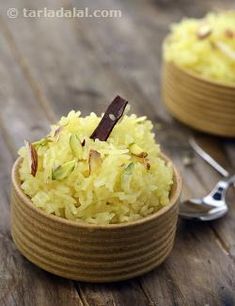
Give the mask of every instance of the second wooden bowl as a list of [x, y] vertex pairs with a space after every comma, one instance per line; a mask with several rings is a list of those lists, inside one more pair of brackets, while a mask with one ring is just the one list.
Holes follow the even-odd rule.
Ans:
[[149, 216], [138, 221], [122, 224], [100, 226], [71, 221], [51, 215], [47, 215], [41, 210], [35, 207], [28, 196], [25, 195], [20, 186], [20, 182], [18, 171], [21, 159], [18, 159], [13, 166], [12, 175], [12, 190], [11, 213], [12, 234], [14, 242], [21, 253], [30, 261], [47, 271], [66, 278], [83, 281], [96, 282], [107, 282], [128, 279], [144, 273], [153, 269], [165, 260], [173, 247], [178, 213], [178, 201], [181, 190], [181, 179], [174, 167], [174, 183], [171, 191], [170, 200], [170, 204], [159, 211]]
[[210, 81], [204, 78], [198, 76], [186, 70], [179, 67], [173, 63], [165, 62], [163, 68], [162, 92], [164, 101], [171, 114], [179, 120], [188, 125], [198, 130], [220, 136], [235, 137], [235, 86]]

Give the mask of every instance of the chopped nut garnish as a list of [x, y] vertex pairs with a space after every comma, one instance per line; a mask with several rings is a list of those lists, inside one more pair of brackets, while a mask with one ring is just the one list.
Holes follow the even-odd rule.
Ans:
[[149, 161], [145, 162], [146, 169], [149, 170], [150, 170], [151, 166], [149, 162], [147, 162]]
[[148, 156], [147, 152], [144, 152], [141, 147], [140, 148], [137, 144], [133, 144], [130, 146], [130, 150], [131, 154], [137, 157], [144, 158]]
[[235, 38], [235, 31], [233, 31], [230, 29], [226, 29], [225, 32], [224, 31], [226, 37], [231, 39]]
[[26, 143], [25, 141], [26, 147], [28, 151], [29, 166], [31, 175], [33, 175], [35, 177], [37, 172], [38, 166], [38, 155], [36, 150], [34, 146], [30, 143], [26, 141]]
[[132, 162], [129, 164], [128, 165], [124, 170], [126, 174], [130, 174], [131, 173], [133, 168], [134, 168], [134, 163]]
[[151, 166], [148, 158], [144, 157], [140, 157], [142, 158], [139, 158], [139, 162], [142, 163], [147, 170], [150, 170]]
[[61, 135], [61, 131], [63, 130], [64, 126], [61, 126], [57, 127], [53, 134], [54, 135], [50, 135], [46, 138], [49, 139], [51, 141], [58, 142], [59, 139]]
[[147, 152], [143, 152], [138, 155], [137, 156], [141, 158], [145, 158], [149, 155], [148, 154]]
[[76, 164], [76, 161], [74, 160], [67, 162], [62, 165], [58, 166], [56, 169], [52, 170], [52, 180], [62, 180], [68, 177], [74, 169]]
[[91, 149], [89, 153], [89, 175], [96, 169], [100, 166], [102, 162], [101, 155], [100, 153], [95, 150], [93, 150]]
[[62, 129], [63, 131], [63, 126], [58, 127], [56, 130], [55, 130], [53, 138], [54, 137], [55, 138], [55, 142], [58, 142], [59, 138], [61, 134]]
[[49, 142], [53, 142], [52, 141], [50, 138], [46, 137], [44, 138], [43, 138], [40, 140], [33, 142], [33, 144], [32, 145], [37, 147], [40, 146], [46, 146]]
[[216, 47], [226, 56], [233, 60], [235, 60], [235, 50], [231, 49], [228, 45], [220, 41], [216, 41], [218, 42], [215, 42]]
[[203, 25], [202, 25], [198, 28], [197, 35], [198, 39], [202, 40], [206, 38], [212, 34], [212, 29], [209, 25], [205, 24]]
[[147, 170], [149, 170], [151, 167], [149, 160], [147, 157], [146, 152], [142, 152], [144, 153], [139, 155], [140, 156], [136, 155], [133, 154], [135, 158], [136, 158], [138, 162], [142, 163]]
[[72, 134], [70, 137], [69, 142], [71, 150], [74, 156], [78, 158], [79, 159], [83, 158], [82, 157], [82, 145], [79, 138], [76, 134]]

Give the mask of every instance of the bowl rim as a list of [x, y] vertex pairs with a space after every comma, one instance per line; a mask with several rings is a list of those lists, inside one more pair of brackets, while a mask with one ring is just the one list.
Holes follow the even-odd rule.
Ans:
[[20, 186], [19, 181], [19, 176], [18, 171], [22, 158], [18, 157], [14, 163], [12, 170], [11, 177], [12, 185], [15, 190], [17, 195], [26, 206], [42, 217], [51, 221], [60, 223], [70, 227], [94, 230], [108, 230], [134, 227], [138, 225], [144, 224], [158, 218], [168, 212], [176, 203], [180, 195], [182, 188], [182, 179], [179, 173], [174, 164], [165, 154], [160, 154], [165, 161], [170, 163], [173, 169], [173, 182], [171, 192], [173, 188], [173, 194], [170, 195], [170, 203], [165, 206], [156, 212], [140, 219], [133, 221], [124, 223], [110, 224], [103, 225], [101, 224], [93, 224], [84, 222], [79, 220], [75, 221], [67, 219], [51, 214], [47, 214], [42, 210], [38, 208], [34, 205], [29, 197], [23, 191]]
[[223, 88], [225, 88], [231, 90], [235, 90], [235, 82], [234, 85], [232, 84], [220, 81], [213, 80], [200, 75], [184, 67], [182, 67], [178, 64], [173, 61], [174, 60], [168, 61], [165, 59], [163, 60], [164, 64], [171, 65], [175, 68], [189, 76], [199, 81], [202, 81], [210, 85], [217, 86]]

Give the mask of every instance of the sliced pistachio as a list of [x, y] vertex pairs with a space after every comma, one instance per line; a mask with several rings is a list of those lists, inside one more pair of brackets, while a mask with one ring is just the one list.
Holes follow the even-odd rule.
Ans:
[[141, 158], [146, 157], [147, 157], [148, 154], [145, 152], [144, 152], [142, 148], [136, 144], [132, 144], [130, 147], [130, 152], [134, 155]]
[[100, 167], [101, 163], [102, 163], [101, 154], [95, 150], [93, 150], [91, 149], [89, 153], [89, 175], [99, 167]]
[[148, 159], [147, 158], [148, 155], [146, 151], [145, 153], [142, 148], [136, 144], [132, 144], [129, 149], [132, 155], [133, 155], [137, 158], [140, 163], [144, 164], [145, 167], [148, 171], [150, 168], [150, 164]]
[[62, 180], [68, 177], [74, 169], [76, 164], [76, 161], [74, 160], [67, 162], [62, 165], [58, 166], [56, 169], [52, 170], [52, 180]]
[[142, 163], [147, 170], [150, 170], [151, 166], [149, 160], [145, 154], [145, 156], [143, 155], [141, 156], [135, 156], [137, 157], [139, 162]]
[[210, 25], [206, 24], [203, 24], [205, 25], [201, 25], [198, 29], [197, 34], [198, 39], [202, 40], [206, 38], [212, 34], [212, 29]]
[[127, 167], [124, 169], [126, 175], [127, 174], [131, 174], [134, 167], [134, 163], [132, 162], [130, 163], [129, 163]]
[[72, 134], [70, 137], [69, 143], [70, 145], [71, 150], [74, 156], [78, 158], [79, 159], [83, 158], [82, 157], [82, 145], [79, 138], [76, 134]]
[[35, 177], [37, 172], [38, 166], [38, 155], [36, 150], [34, 146], [30, 143], [26, 141], [27, 142], [25, 142], [28, 153], [29, 166], [31, 175], [33, 175]]
[[134, 163], [132, 162], [127, 165], [127, 166], [124, 170], [123, 174], [121, 178], [121, 183], [122, 187], [124, 190], [128, 190], [128, 192], [130, 188], [131, 176], [134, 166]]
[[37, 141], [33, 142], [33, 146], [37, 146], [35, 147], [42, 146], [46, 146], [49, 142], [53, 142], [52, 141], [50, 138], [46, 137], [44, 138], [43, 138]]

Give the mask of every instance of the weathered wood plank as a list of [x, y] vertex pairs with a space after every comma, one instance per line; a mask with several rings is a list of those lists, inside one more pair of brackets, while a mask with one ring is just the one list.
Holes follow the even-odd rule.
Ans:
[[[180, 10], [178, 4], [177, 6], [171, 5], [165, 6], [165, 13], [169, 14], [168, 18], [163, 18], [162, 7], [161, 2], [154, 2], [155, 8], [152, 1], [146, 1], [144, 6], [140, 1], [138, 1], [139, 9], [136, 9], [136, 14], [131, 10], [129, 10], [131, 16], [139, 26], [139, 30], [144, 36], [148, 35], [148, 47], [152, 50], [159, 56], [159, 47], [155, 42], [155, 33], [160, 36], [163, 31], [157, 31], [159, 27], [165, 31], [168, 23], [180, 20], [184, 15], [191, 16], [195, 16], [199, 17], [204, 15], [209, 10], [213, 8], [219, 8], [221, 5], [219, 1], [205, 1], [191, 2], [184, 6], [183, 10]], [[222, 165], [230, 171], [233, 171], [234, 167], [232, 167], [235, 151], [234, 142], [213, 137], [203, 136], [204, 141], [202, 141], [203, 146], [207, 149], [209, 153], [213, 155]], [[234, 214], [235, 208], [233, 204], [235, 201], [234, 191], [230, 191], [229, 200], [231, 208], [228, 216], [212, 224], [211, 225], [218, 237], [222, 240], [222, 244], [226, 247], [230, 255], [234, 257], [234, 247], [235, 243], [234, 238], [234, 220], [235, 216]], [[206, 188], [200, 193], [197, 187], [195, 190], [198, 196], [206, 193], [220, 177], [198, 157], [193, 168], [199, 179]], [[228, 8], [232, 8], [233, 4], [229, 1], [224, 1], [222, 4]], [[128, 6], [131, 2], [125, 2], [121, 1], [122, 3]], [[148, 15], [148, 20], [144, 17]]]
[[14, 305], [35, 305], [39, 306], [44, 305], [67, 305], [68, 302], [75, 303], [78, 305], [83, 305], [77, 292], [72, 285], [72, 282], [57, 278], [41, 270], [29, 262], [19, 254], [11, 238], [10, 233], [9, 198], [9, 191], [10, 179], [9, 175], [12, 162], [12, 155], [7, 148], [1, 134], [0, 137], [0, 144], [1, 148], [0, 161], [0, 183], [1, 187], [0, 192], [0, 207], [1, 211], [0, 218], [0, 297], [0, 304], [5, 306]]
[[[52, 106], [58, 116], [77, 106], [87, 113], [92, 110], [100, 111], [106, 101], [111, 99], [115, 90], [133, 100], [133, 109], [139, 113], [145, 113], [152, 119], [162, 120], [162, 129], [159, 133], [159, 138], [183, 172], [188, 189], [187, 193], [196, 195], [207, 191], [210, 186], [218, 177], [211, 172], [205, 179], [205, 183], [200, 182], [200, 172], [205, 166], [201, 161], [197, 160], [194, 169], [182, 168], [182, 155], [187, 149], [186, 141], [189, 131], [172, 120], [159, 103], [158, 97], [160, 92], [158, 85], [160, 78], [159, 68], [160, 60], [160, 48], [159, 39], [166, 34], [166, 25], [172, 18], [176, 11], [179, 17], [182, 13], [173, 2], [169, 2], [169, 13], [160, 2], [156, 2], [157, 8], [142, 1], [135, 8], [133, 0], [129, 7], [125, 6], [127, 2], [122, 1], [121, 6], [125, 13], [125, 20], [117, 21], [75, 20], [71, 21], [51, 20], [21, 20], [14, 24], [9, 22], [8, 26], [13, 36], [15, 53], [25, 57], [27, 70], [21, 66], [26, 76], [29, 69], [31, 82], [31, 88], [35, 91], [31, 79], [34, 79], [38, 87], [48, 101], [52, 101]], [[233, 292], [234, 288], [234, 266], [232, 261], [223, 253], [223, 249], [219, 248], [213, 232], [207, 225], [192, 225], [180, 223], [176, 246], [170, 258], [162, 267], [140, 279], [140, 283], [148, 297], [148, 303], [171, 305], [195, 305], [209, 303], [213, 305], [230, 304], [234, 302]], [[139, 283], [132, 281], [119, 286], [109, 286], [81, 284], [82, 291], [85, 295], [85, 299], [92, 305], [104, 302], [108, 304], [129, 305], [139, 297], [140, 305], [147, 302], [139, 290]], [[89, 5], [98, 8], [119, 7], [120, 2], [109, 1], [98, 1]], [[200, 1], [200, 7], [201, 13], [212, 5]], [[193, 12], [194, 6], [185, 4], [184, 13]], [[146, 8], [153, 13], [147, 19], [142, 11], [146, 12]], [[139, 15], [144, 25], [138, 23], [134, 15]], [[38, 6], [25, 0], [24, 5]], [[159, 32], [155, 43], [154, 39], [155, 31]], [[209, 261], [213, 253], [213, 263], [209, 265]], [[135, 284], [138, 284], [137, 294], [134, 289]], [[158, 20], [162, 21], [159, 28]], [[82, 5], [88, 5], [84, 0]], [[56, 3], [51, 1], [52, 7]], [[143, 29], [147, 22], [148, 27]], [[231, 233], [229, 226], [227, 230]], [[43, 33], [44, 37], [39, 36]]]
[[[75, 303], [78, 305], [83, 305], [77, 291], [74, 287], [72, 282], [57, 278], [31, 264], [19, 254], [11, 238], [10, 231], [9, 208], [9, 199], [10, 171], [13, 160], [16, 154], [16, 148], [22, 144], [24, 138], [34, 139], [44, 134], [48, 126], [47, 120], [42, 120], [45, 116], [41, 110], [36, 104], [30, 88], [24, 78], [17, 64], [13, 58], [6, 42], [2, 35], [0, 35], [0, 52], [1, 56], [0, 75], [2, 82], [0, 87], [1, 107], [1, 124], [5, 127], [0, 132], [0, 146], [1, 150], [0, 159], [0, 183], [1, 187], [0, 192], [0, 207], [1, 211], [0, 218], [0, 305], [12, 305], [66, 305]], [[7, 146], [5, 139], [10, 139], [11, 146]], [[8, 147], [13, 150], [9, 151]]]
[[[0, 115], [2, 124], [9, 133], [9, 141], [15, 144], [15, 149], [23, 144], [24, 139], [35, 139], [42, 136], [48, 130], [49, 126], [48, 120], [45, 117], [45, 115], [41, 109], [37, 107], [37, 103], [30, 88], [28, 86], [26, 81], [23, 79], [18, 66], [11, 56], [9, 56], [10, 50], [7, 46], [7, 42], [1, 34], [0, 38], [1, 54], [2, 60], [0, 64], [0, 73], [2, 81], [1, 83], [0, 94], [1, 102], [2, 106]], [[37, 111], [32, 111], [37, 108]], [[28, 90], [24, 89], [28, 87]]]
[[[105, 34], [107, 38], [107, 33], [110, 29], [110, 27], [107, 27], [105, 32], [104, 28], [97, 30], [96, 29], [94, 24], [92, 28], [92, 26], [91, 21], [88, 28], [88, 25], [83, 28], [90, 29], [90, 43], [94, 42], [96, 37], [96, 43], [100, 40], [105, 43], [107, 44], [100, 52], [100, 57], [104, 59], [106, 55], [105, 50], [108, 48], [114, 48], [112, 49], [111, 49], [113, 53], [109, 53], [113, 55], [114, 52], [115, 55], [115, 39], [116, 39], [118, 43], [119, 41], [115, 35], [113, 35], [114, 37], [112, 41], [109, 40], [111, 39], [105, 40]], [[204, 181], [202, 184], [201, 188], [196, 188], [195, 184], [193, 184], [193, 179], [192, 179], [195, 175], [193, 172], [190, 176], [189, 174], [185, 177], [190, 181], [193, 186], [193, 189], [191, 186], [191, 190], [194, 191], [198, 195], [205, 193], [211, 185], [210, 184], [214, 181], [215, 181], [217, 176], [215, 174], [209, 173], [210, 175], [206, 176], [206, 187], [208, 188], [203, 188]], [[194, 293], [194, 298], [192, 292], [190, 293], [190, 297], [185, 291], [186, 299], [186, 303], [191, 296], [191, 299], [196, 301], [197, 293]], [[220, 260], [221, 264], [225, 261], [226, 261], [222, 250], [221, 250], [217, 252], [221, 254]], [[202, 301], [203, 303], [203, 298], [207, 297], [207, 292], [204, 291], [206, 290], [202, 290], [201, 295]], [[205, 274], [201, 273], [201, 278], [205, 280], [207, 279], [207, 276], [208, 270]], [[212, 277], [214, 281], [215, 287], [218, 281], [214, 274], [214, 277]], [[210, 231], [210, 237], [215, 240], [215, 238], [212, 231]], [[230, 296], [232, 296], [231, 293], [234, 287], [234, 283], [232, 285], [229, 290], [230, 290]], [[165, 143], [169, 142], [169, 137], [165, 137]], [[140, 50], [136, 46], [132, 46], [131, 50], [136, 47], [136, 50]], [[113, 73], [116, 73], [116, 65], [113, 69]], [[198, 180], [199, 179], [200, 179], [198, 172], [196, 175]], [[215, 296], [211, 301], [215, 302], [216, 301]], [[228, 265], [232, 264], [231, 263], [228, 259], [227, 264]], [[119, 35], [119, 29], [115, 28]], [[109, 65], [113, 67], [113, 62]], [[126, 73], [122, 75], [126, 78]], [[122, 66], [122, 61], [120, 64], [119, 66], [123, 67]], [[132, 36], [137, 37], [135, 36], [134, 31]], [[179, 138], [176, 138], [176, 142], [178, 140], [179, 142]], [[97, 3], [93, 6], [97, 7]], [[181, 143], [181, 147], [185, 144]], [[122, 58], [122, 59], [125, 63], [125, 59]], [[193, 282], [191, 282], [192, 284], [192, 288], [193, 286]], [[115, 30], [112, 29], [114, 33]], [[94, 44], [94, 49], [95, 47], [95, 42]], [[182, 266], [179, 267], [182, 269]], [[87, 32], [86, 30], [86, 34], [87, 36]], [[149, 79], [147, 79], [148, 81], [149, 83]], [[139, 82], [141, 83], [141, 79]], [[172, 301], [168, 303], [170, 304]], [[129, 52], [132, 53], [131, 51]], [[151, 80], [152, 82], [152, 77]], [[172, 151], [171, 154], [172, 156]]]
[[85, 294], [87, 302], [91, 305], [101, 306], [105, 305], [109, 305], [122, 306], [124, 305], [129, 306], [130, 305], [149, 306], [155, 305], [151, 303], [151, 298], [150, 298], [144, 294], [137, 280], [133, 280], [131, 281], [127, 281], [110, 284], [102, 284], [96, 285], [98, 284], [78, 283], [77, 281], [76, 287], [78, 287], [83, 294]]
[[[234, 260], [235, 256], [235, 241], [234, 234], [235, 226], [234, 222], [235, 218], [235, 191], [234, 187], [231, 187], [228, 194], [227, 199], [229, 206], [229, 212], [225, 217], [220, 220], [212, 222], [211, 225], [212, 228], [216, 234], [219, 244]], [[221, 139], [218, 143], [218, 140], [212, 138], [208, 140], [208, 137], [202, 136], [199, 139], [199, 141], [204, 148], [226, 169], [230, 172], [234, 174], [234, 169], [235, 164], [229, 155], [235, 156], [235, 149], [234, 145], [230, 144], [225, 144], [229, 141]], [[213, 185], [221, 178], [221, 175], [217, 175], [216, 179], [213, 179], [213, 183], [209, 181], [209, 177], [213, 177], [213, 170], [200, 160], [197, 160], [194, 167], [195, 171], [197, 172], [199, 177], [204, 183], [207, 189], [211, 189]]]
[[[144, 276], [141, 280], [145, 289], [151, 296], [154, 301], [160, 305], [234, 305], [234, 289], [233, 274], [230, 270], [233, 264], [232, 261], [225, 260], [223, 252], [218, 251], [215, 253], [214, 244], [209, 242], [214, 239], [213, 234], [209, 228], [204, 224], [185, 222], [185, 221], [180, 224], [175, 246], [173, 253], [165, 263], [151, 274]], [[158, 291], [159, 287], [163, 290]]]
[[[21, 107], [21, 112], [17, 118], [21, 125], [22, 130], [18, 131], [18, 138], [14, 134], [18, 126], [7, 126], [7, 122], [3, 120], [3, 125], [6, 130], [7, 136], [11, 136], [13, 139], [13, 144], [15, 148], [22, 144], [22, 140], [25, 134], [30, 140], [40, 137], [45, 132], [48, 127], [48, 120], [45, 113], [45, 110], [40, 103], [38, 104], [33, 96], [34, 90], [31, 85], [32, 92], [32, 96], [24, 89], [29, 86], [21, 83], [21, 86], [17, 92], [20, 98], [20, 88], [25, 96], [19, 101], [12, 99], [12, 102], [9, 106], [12, 118], [16, 117], [17, 108]], [[105, 295], [108, 304], [118, 304], [123, 305], [122, 301], [126, 301], [129, 299], [129, 295], [133, 298], [136, 297], [142, 305], [148, 305], [148, 300], [144, 295], [138, 284], [135, 287], [127, 282], [124, 289], [130, 293], [122, 294], [118, 295], [118, 290], [116, 290], [116, 294], [110, 290], [103, 288], [103, 298]], [[20, 52], [16, 49], [16, 44], [10, 42], [10, 46], [13, 50], [12, 51], [15, 56], [16, 60], [11, 63], [10, 58], [8, 63], [10, 67], [14, 66], [15, 70], [12, 72], [10, 68], [11, 75], [20, 69], [15, 64], [22, 60], [19, 56]], [[90, 305], [86, 300], [86, 296], [81, 292], [77, 285], [77, 291], [81, 296], [81, 300], [84, 305]], [[37, 271], [41, 271], [41, 273], [45, 278], [45, 282], [48, 286], [48, 282], [52, 276], [34, 267]], [[70, 287], [71, 282], [66, 280], [61, 286], [61, 295], [66, 293], [65, 283]], [[30, 298], [27, 294], [22, 294], [22, 302], [17, 296], [17, 294], [20, 294], [20, 290], [16, 291], [16, 299], [18, 298], [18, 303], [22, 303], [23, 300]], [[41, 125], [36, 129], [32, 128], [32, 124], [38, 121]], [[71, 290], [69, 301], [74, 298], [74, 290]], [[31, 277], [38, 277], [32, 268]], [[43, 289], [45, 296], [48, 299], [49, 295], [47, 291]], [[27, 80], [25, 68], [20, 65]], [[22, 284], [27, 288], [28, 284], [24, 279]], [[67, 305], [63, 299], [60, 303]], [[7, 33], [7, 39], [9, 40], [10, 33]], [[38, 299], [38, 303], [45, 303]], [[63, 100], [60, 105], [63, 109]], [[34, 81], [29, 81], [30, 86]], [[2, 118], [6, 118], [4, 112]], [[16, 89], [18, 90], [16, 83], [11, 85], [16, 85]], [[31, 267], [32, 265], [27, 262], [26, 263]], [[59, 278], [55, 285], [61, 280]], [[76, 299], [78, 297], [75, 290]], [[32, 79], [32, 75], [30, 71], [30, 76]], [[6, 53], [10, 53], [8, 49]], [[51, 301], [47, 301], [53, 305]], [[99, 305], [103, 305], [101, 301]], [[9, 30], [6, 29], [4, 33]], [[49, 278], [47, 281], [47, 274]], [[90, 301], [92, 304], [92, 297]], [[28, 67], [26, 63], [26, 67]], [[8, 86], [9, 82], [7, 82]]]
[[[192, 2], [184, 6], [183, 13], [175, 7], [173, 10], [179, 11], [169, 16], [164, 16], [161, 10], [161, 2], [156, 2], [156, 9], [151, 5], [147, 5], [147, 0], [143, 6], [141, 1], [138, 2], [140, 6], [134, 11], [130, 9], [129, 11], [138, 26], [139, 32], [144, 35], [147, 34], [149, 36], [147, 45], [155, 51], [158, 57], [160, 52], [158, 44], [156, 44], [155, 35], [161, 35], [162, 31], [158, 31], [159, 27], [165, 31], [166, 31], [166, 26], [169, 21], [169, 17], [171, 18], [171, 22], [182, 18], [182, 14], [187, 15], [199, 16], [205, 14], [206, 10], [211, 9], [213, 3], [208, 1], [204, 5], [198, 2], [193, 4]], [[234, 256], [234, 209], [232, 206], [229, 215], [221, 220], [213, 223], [212, 227], [216, 234], [218, 239], [218, 243], [223, 248], [227, 246], [227, 250], [229, 251], [231, 256]], [[185, 168], [183, 172], [186, 183], [190, 182], [195, 188], [195, 195], [199, 196], [205, 194], [219, 178], [212, 169], [199, 159], [197, 159], [193, 169], [198, 178], [206, 188], [199, 188], [195, 186], [190, 175], [188, 175]], [[235, 154], [234, 145], [232, 149], [231, 143], [227, 145], [225, 150], [223, 149], [224, 143], [222, 140], [218, 141], [218, 139], [206, 137], [207, 149], [226, 167], [231, 170], [231, 165], [223, 151], [230, 150], [232, 157]], [[231, 204], [235, 202], [234, 193], [230, 197]], [[170, 11], [171, 5], [166, 7], [165, 13]], [[122, 1], [122, 4], [128, 5], [132, 2], [126, 2]], [[146, 19], [146, 15], [154, 17]], [[170, 141], [166, 137], [166, 142]], [[217, 142], [217, 146], [215, 146], [215, 142]], [[137, 15], [140, 18], [136, 18]], [[210, 140], [208, 145], [208, 139]], [[227, 4], [231, 2], [228, 1]]]

